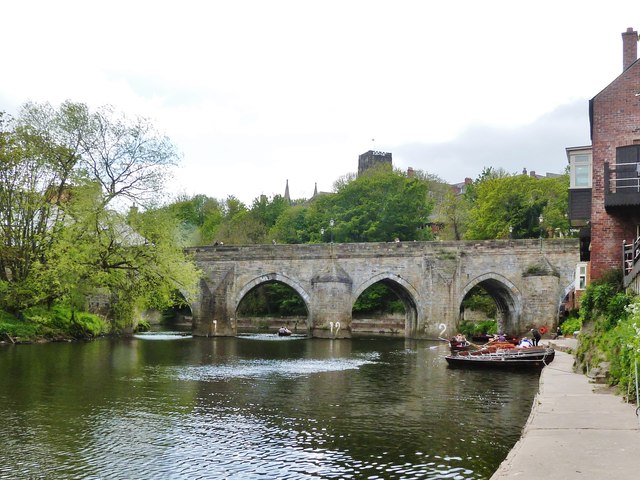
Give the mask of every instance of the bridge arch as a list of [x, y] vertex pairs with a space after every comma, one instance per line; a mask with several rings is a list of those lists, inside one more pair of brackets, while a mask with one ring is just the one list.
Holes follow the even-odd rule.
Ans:
[[296, 281], [290, 277], [287, 276], [280, 273], [273, 272], [256, 277], [245, 284], [238, 292], [233, 303], [233, 312], [236, 314], [242, 300], [249, 292], [258, 286], [266, 283], [277, 282], [284, 284], [291, 288], [302, 298], [308, 313], [306, 322], [307, 324], [307, 328], [310, 328], [309, 321], [309, 314], [311, 310], [310, 306], [311, 300], [309, 293]]
[[391, 272], [384, 272], [369, 278], [354, 289], [351, 299], [351, 304], [352, 308], [356, 301], [365, 290], [376, 283], [382, 283], [395, 293], [402, 302], [405, 309], [405, 336], [410, 337], [414, 336], [418, 329], [418, 318], [422, 318], [422, 312], [420, 311], [418, 299], [419, 295], [416, 289], [405, 279]]
[[497, 316], [498, 330], [510, 334], [517, 334], [521, 333], [522, 329], [520, 322], [522, 316], [523, 306], [522, 294], [518, 289], [509, 279], [495, 272], [489, 272], [473, 279], [463, 288], [459, 301], [459, 310], [461, 312], [462, 302], [473, 288], [478, 287], [484, 289], [487, 293], [495, 302], [497, 309]]

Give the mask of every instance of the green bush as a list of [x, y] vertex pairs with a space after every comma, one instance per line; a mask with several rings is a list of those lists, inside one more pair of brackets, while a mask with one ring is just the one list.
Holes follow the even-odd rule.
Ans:
[[561, 330], [563, 335], [571, 335], [575, 332], [581, 330], [582, 326], [582, 320], [578, 317], [570, 317], [565, 320], [561, 325]]

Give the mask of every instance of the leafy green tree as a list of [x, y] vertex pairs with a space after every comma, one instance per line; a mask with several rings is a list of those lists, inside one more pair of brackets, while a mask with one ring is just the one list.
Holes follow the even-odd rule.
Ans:
[[462, 240], [465, 234], [467, 227], [470, 207], [468, 199], [463, 195], [456, 195], [451, 188], [443, 196], [440, 201], [435, 207], [436, 212], [435, 219], [444, 225], [444, 226], [438, 237], [444, 240]]
[[229, 218], [225, 218], [218, 231], [218, 240], [226, 244], [245, 245], [266, 243], [266, 228], [257, 218], [251, 215], [249, 211], [242, 211]]
[[373, 314], [377, 314], [389, 312], [392, 313], [404, 313], [404, 306], [402, 302], [398, 297], [388, 286], [381, 282], [372, 285], [364, 291], [354, 303], [353, 308], [354, 315]]
[[171, 212], [180, 223], [181, 241], [184, 246], [194, 246], [213, 243], [216, 237], [216, 234], [224, 218], [224, 207], [222, 201], [202, 195], [196, 195], [192, 197], [181, 196], [165, 208]]
[[274, 226], [277, 220], [290, 206], [288, 201], [282, 195], [276, 195], [270, 199], [266, 195], [262, 195], [254, 200], [250, 212], [255, 217], [265, 226], [267, 230]]
[[[566, 211], [568, 202], [568, 193], [565, 176], [538, 179], [525, 175], [514, 176], [499, 176], [486, 178], [474, 185], [473, 192], [475, 199], [469, 213], [469, 223], [465, 238], [472, 239], [512, 238], [535, 238], [547, 235], [556, 229], [568, 230], [567, 220], [559, 213]], [[540, 222], [541, 214], [544, 221], [544, 212], [549, 212], [549, 217], [545, 223]]]
[[113, 316], [123, 324], [131, 323], [134, 310], [140, 306], [165, 305], [176, 288], [187, 293], [196, 283], [197, 272], [193, 263], [186, 260], [177, 240], [176, 229], [172, 218], [150, 208], [143, 215], [134, 208], [128, 215], [123, 213], [123, 206], [132, 202], [149, 207], [156, 202], [167, 168], [177, 160], [174, 148], [166, 137], [161, 137], [145, 119], [130, 121], [107, 107], [91, 113], [85, 105], [66, 102], [57, 110], [48, 105], [25, 104], [16, 122], [2, 120], [0, 139], [0, 226], [3, 247], [0, 254], [0, 306], [18, 311], [33, 305], [63, 300], [79, 308], [87, 295], [105, 291], [110, 296]]
[[142, 213], [133, 208], [127, 215], [103, 207], [99, 184], [93, 184], [74, 189], [74, 199], [65, 206], [72, 221], [65, 226], [50, 253], [50, 267], [47, 272], [50, 283], [58, 285], [59, 297], [75, 305], [75, 299], [83, 299], [90, 293], [105, 292], [109, 297], [116, 328], [126, 328], [132, 326], [137, 309], [153, 307], [161, 309], [176, 303], [176, 289], [188, 296], [193, 294], [197, 283], [198, 273], [194, 263], [186, 259], [175, 238], [176, 226], [171, 216], [165, 210], [149, 210]]
[[258, 286], [248, 293], [243, 299], [238, 309], [238, 314], [242, 316], [306, 316], [308, 313], [303, 300], [291, 287], [279, 282], [268, 282]]
[[4, 286], [3, 305], [14, 310], [26, 307], [42, 300], [46, 295], [39, 280], [38, 271], [42, 269], [47, 250], [53, 242], [64, 220], [64, 216], [60, 206], [67, 196], [68, 187], [74, 176], [74, 168], [77, 160], [74, 154], [66, 148], [55, 144], [47, 137], [26, 126], [20, 126], [13, 121], [0, 115], [0, 280]]
[[269, 231], [268, 237], [280, 243], [293, 244], [309, 243], [310, 239], [310, 231], [307, 224], [307, 216], [309, 211], [308, 207], [301, 205], [296, 205], [284, 210], [277, 219], [274, 225]]
[[[308, 220], [308, 227], [311, 233], [311, 239], [326, 241], [326, 237], [321, 239], [319, 232], [325, 231], [337, 242], [369, 242], [392, 241], [396, 238], [403, 240], [412, 240], [429, 238], [430, 233], [425, 228], [434, 202], [428, 197], [428, 186], [426, 182], [414, 177], [410, 178], [399, 172], [382, 168], [371, 170], [349, 183], [345, 183], [334, 195], [320, 197], [311, 205]], [[333, 227], [330, 220], [334, 221]]]

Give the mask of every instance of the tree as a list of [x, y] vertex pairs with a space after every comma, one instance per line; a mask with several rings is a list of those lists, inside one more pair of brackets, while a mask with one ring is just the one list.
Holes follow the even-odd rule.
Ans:
[[216, 237], [217, 232], [223, 220], [223, 215], [224, 206], [222, 201], [202, 195], [196, 195], [192, 197], [182, 196], [170, 204], [165, 207], [176, 218], [180, 225], [181, 239], [181, 243], [186, 246], [194, 246], [213, 243]]
[[52, 244], [64, 220], [63, 210], [59, 207], [65, 200], [70, 182], [74, 175], [74, 169], [77, 159], [67, 148], [53, 143], [51, 139], [26, 126], [19, 126], [12, 120], [0, 115], [0, 243], [0, 281], [5, 283], [3, 302], [7, 308], [18, 309], [41, 300], [45, 294], [39, 284], [35, 271], [45, 260], [47, 250]]
[[177, 297], [176, 290], [187, 296], [194, 294], [198, 273], [194, 263], [186, 258], [175, 237], [177, 229], [173, 217], [165, 210], [149, 210], [141, 212], [134, 208], [126, 214], [104, 208], [100, 185], [94, 182], [75, 188], [73, 198], [65, 207], [72, 221], [65, 225], [49, 254], [49, 268], [46, 273], [50, 284], [58, 286], [58, 296], [73, 304], [75, 298], [84, 299], [88, 293], [104, 292], [108, 294], [112, 317], [115, 321], [116, 330], [134, 325], [134, 315], [138, 309], [155, 307], [161, 309], [174, 304]]
[[264, 225], [267, 230], [274, 226], [277, 220], [290, 206], [288, 201], [282, 195], [276, 195], [270, 199], [266, 195], [262, 195], [254, 199], [250, 212], [254, 217]]
[[[487, 177], [473, 186], [475, 201], [470, 210], [470, 219], [465, 238], [472, 239], [515, 238], [535, 238], [548, 235], [545, 227], [568, 229], [567, 220], [559, 212], [567, 211], [568, 193], [566, 176], [539, 179], [524, 175]], [[544, 212], [549, 212], [548, 223], [540, 223], [540, 215], [544, 219]]]
[[[320, 197], [311, 205], [308, 220], [308, 227], [312, 233], [311, 238], [320, 240], [319, 234], [323, 229], [339, 242], [366, 242], [391, 241], [397, 238], [404, 240], [412, 240], [428, 238], [429, 232], [423, 228], [427, 223], [434, 202], [428, 197], [428, 184], [416, 177], [410, 178], [398, 171], [391, 171], [387, 168], [371, 169], [353, 181], [340, 187], [334, 195]], [[334, 227], [330, 226], [330, 219], [334, 219]]]
[[47, 103], [42, 104], [28, 103], [23, 106], [19, 118], [19, 123], [70, 152], [76, 166], [89, 179], [97, 182], [102, 186], [103, 201], [106, 205], [117, 199], [148, 206], [156, 204], [167, 175], [167, 168], [176, 164], [178, 157], [175, 148], [168, 138], [158, 133], [148, 119], [141, 117], [130, 118], [115, 112], [112, 106], [103, 106], [92, 113], [85, 104], [66, 101], [57, 110]]
[[176, 224], [162, 211], [151, 209], [141, 213], [135, 207], [126, 215], [122, 205], [133, 202], [149, 207], [157, 201], [166, 170], [176, 159], [175, 150], [167, 138], [158, 135], [148, 121], [141, 119], [129, 120], [106, 107], [92, 113], [85, 105], [66, 102], [57, 110], [48, 105], [25, 104], [17, 121], [9, 121], [0, 116], [0, 224], [2, 247], [0, 254], [0, 305], [17, 311], [35, 304], [62, 300], [77, 306], [91, 293], [106, 292], [110, 295], [113, 318], [130, 324], [136, 307], [166, 304], [177, 289], [188, 294], [196, 283], [197, 272], [193, 263], [186, 259], [177, 241]]
[[309, 208], [302, 205], [296, 205], [284, 210], [277, 219], [274, 225], [269, 231], [268, 237], [280, 243], [293, 244], [301, 244], [310, 242], [310, 231], [307, 219]]

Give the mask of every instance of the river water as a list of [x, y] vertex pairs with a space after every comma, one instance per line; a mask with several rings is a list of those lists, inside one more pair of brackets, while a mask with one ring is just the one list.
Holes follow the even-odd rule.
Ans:
[[251, 334], [234, 338], [193, 338], [169, 333], [80, 343], [4, 346], [0, 348], [0, 478], [73, 479], [488, 479], [520, 436], [538, 386], [538, 373], [473, 371], [448, 368], [443, 357], [448, 351], [447, 344], [391, 338], [328, 340]]

